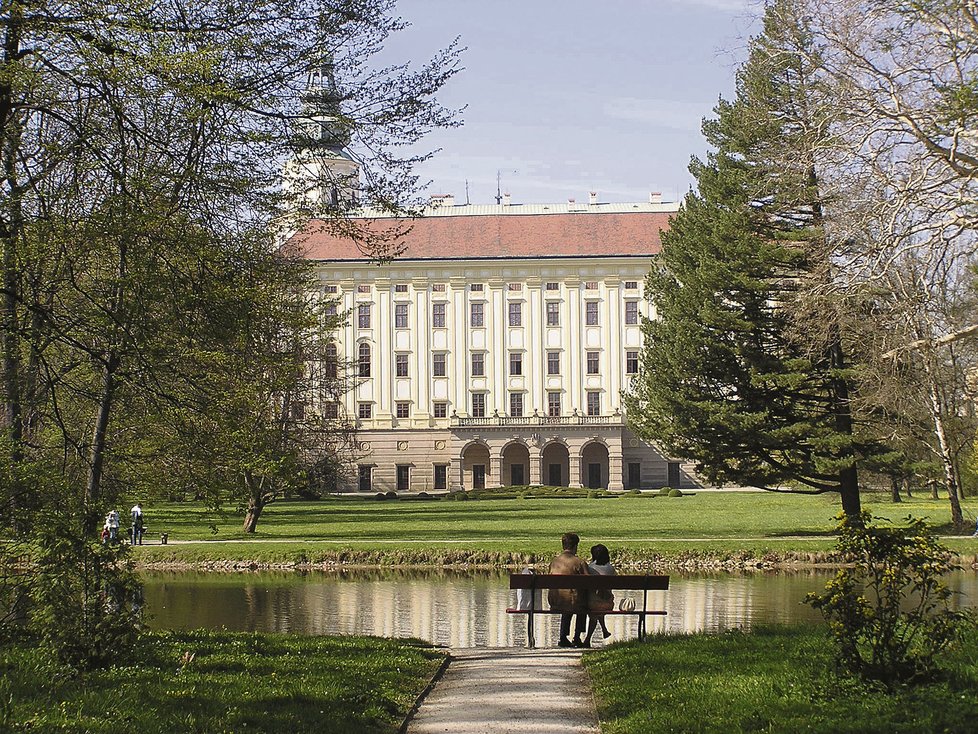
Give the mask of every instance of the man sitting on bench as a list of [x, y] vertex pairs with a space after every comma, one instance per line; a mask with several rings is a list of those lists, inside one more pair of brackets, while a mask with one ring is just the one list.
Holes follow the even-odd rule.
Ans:
[[[586, 591], [575, 589], [549, 589], [548, 600], [551, 609], [562, 612], [560, 620], [560, 638], [558, 643], [560, 647], [583, 647], [584, 643], [582, 638], [586, 629], [588, 608]], [[588, 574], [587, 564], [576, 555], [579, 543], [579, 536], [574, 533], [565, 533], [561, 538], [563, 551], [552, 560], [549, 570], [551, 574], [565, 575], [572, 574]], [[571, 617], [577, 615], [573, 643], [569, 638]]]

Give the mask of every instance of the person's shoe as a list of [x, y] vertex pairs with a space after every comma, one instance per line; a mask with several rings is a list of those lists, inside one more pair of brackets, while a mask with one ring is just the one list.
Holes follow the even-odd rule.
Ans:
[[591, 646], [590, 641], [586, 640], [582, 641], [576, 640], [574, 642], [574, 647], [579, 648], [590, 648]]
[[566, 638], [562, 637], [558, 643], [558, 647], [572, 647], [575, 645], [571, 641]]

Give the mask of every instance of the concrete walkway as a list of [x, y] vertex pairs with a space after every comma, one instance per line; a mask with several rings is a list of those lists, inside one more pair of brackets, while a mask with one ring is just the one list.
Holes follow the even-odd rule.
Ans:
[[424, 701], [406, 729], [408, 734], [599, 734], [599, 728], [594, 709], [592, 695], [580, 662], [581, 651], [571, 649], [468, 648], [451, 650], [451, 663]]

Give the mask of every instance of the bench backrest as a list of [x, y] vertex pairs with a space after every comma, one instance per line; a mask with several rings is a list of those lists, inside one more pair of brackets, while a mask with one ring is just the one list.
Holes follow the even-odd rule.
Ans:
[[572, 589], [609, 590], [613, 589], [636, 590], [667, 590], [669, 586], [669, 576], [657, 575], [626, 575], [542, 574], [510, 574], [510, 589]]

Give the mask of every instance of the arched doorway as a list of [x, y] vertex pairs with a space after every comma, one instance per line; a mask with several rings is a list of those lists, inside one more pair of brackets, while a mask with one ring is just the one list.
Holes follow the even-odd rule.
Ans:
[[584, 487], [595, 489], [607, 489], [609, 482], [609, 452], [605, 445], [597, 441], [592, 441], [583, 447], [581, 454], [581, 482]]
[[506, 486], [521, 486], [529, 484], [529, 452], [526, 446], [518, 442], [513, 442], [505, 447], [502, 454], [502, 468], [501, 485]]
[[488, 447], [479, 443], [474, 443], [467, 446], [462, 453], [462, 484], [464, 489], [484, 489], [486, 485], [486, 479], [490, 464]]
[[569, 470], [569, 454], [566, 446], [557, 442], [552, 442], [545, 447], [542, 453], [542, 480], [545, 485], [554, 486], [569, 486], [570, 481]]

